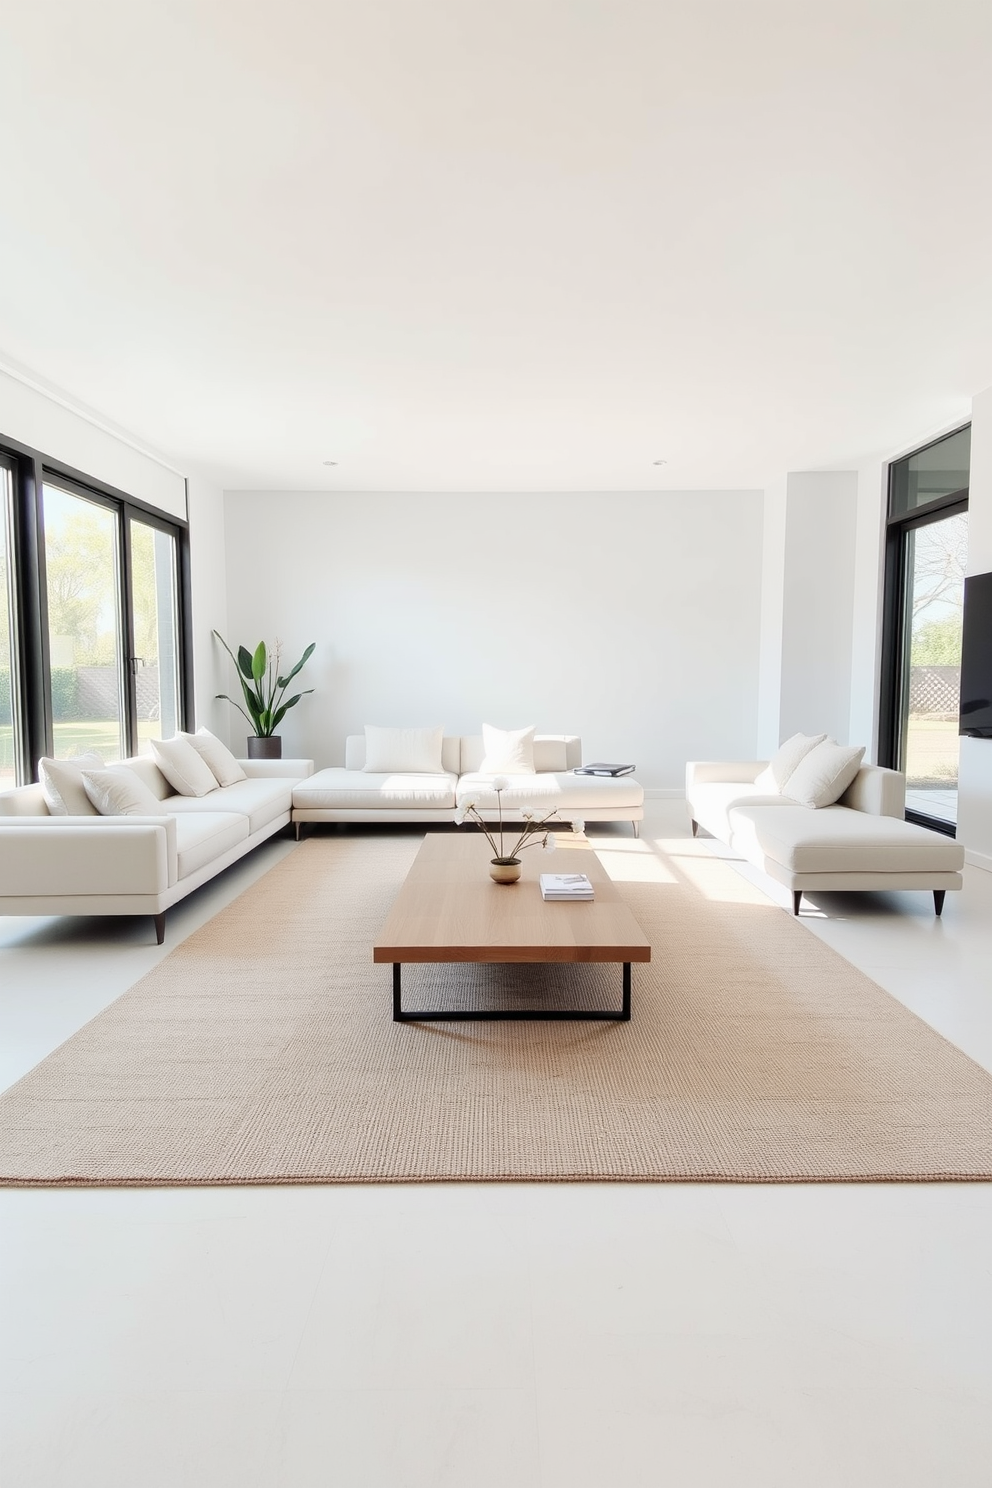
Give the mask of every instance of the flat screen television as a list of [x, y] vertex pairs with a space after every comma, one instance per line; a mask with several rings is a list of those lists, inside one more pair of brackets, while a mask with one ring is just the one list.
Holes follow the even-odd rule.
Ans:
[[959, 733], [967, 736], [992, 739], [992, 572], [965, 578], [964, 594]]

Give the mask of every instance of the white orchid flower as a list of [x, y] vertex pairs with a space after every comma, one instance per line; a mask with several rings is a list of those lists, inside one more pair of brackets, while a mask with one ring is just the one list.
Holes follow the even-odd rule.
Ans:
[[493, 791], [500, 792], [508, 789], [510, 785], [508, 777], [504, 775], [498, 775], [493, 777], [492, 784]]
[[554, 833], [548, 833], [546, 836], [542, 845], [544, 851], [549, 852], [555, 852], [557, 844]]
[[463, 815], [475, 809], [478, 804], [478, 797], [470, 796], [462, 799], [458, 804], [458, 809]]
[[580, 818], [571, 818], [571, 825], [573, 833], [582, 833], [585, 829], [585, 821]]

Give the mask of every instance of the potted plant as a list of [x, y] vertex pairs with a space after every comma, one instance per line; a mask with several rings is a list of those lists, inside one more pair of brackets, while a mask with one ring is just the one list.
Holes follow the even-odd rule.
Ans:
[[259, 643], [253, 652], [240, 645], [236, 657], [221, 635], [215, 629], [213, 633], [225, 648], [235, 665], [245, 700], [245, 709], [227, 694], [216, 694], [216, 698], [230, 701], [246, 719], [253, 731], [247, 740], [248, 758], [281, 758], [282, 740], [274, 733], [287, 711], [314, 689], [306, 689], [286, 699], [285, 695], [290, 682], [300, 671], [315, 650], [315, 642], [308, 645], [299, 661], [285, 676], [280, 674], [281, 647], [277, 638], [274, 655], [270, 660], [264, 641]]

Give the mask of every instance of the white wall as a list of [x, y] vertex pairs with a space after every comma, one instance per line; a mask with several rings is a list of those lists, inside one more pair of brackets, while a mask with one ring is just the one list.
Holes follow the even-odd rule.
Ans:
[[765, 489], [763, 508], [763, 549], [761, 573], [761, 627], [756, 758], [766, 759], [772, 756], [785, 736], [781, 730], [782, 683], [782, 659], [788, 494], [788, 478], [783, 476]]
[[189, 476], [189, 518], [193, 631], [194, 719], [189, 721], [196, 727], [204, 725], [226, 742], [229, 738], [231, 707], [215, 699], [217, 692], [229, 692], [231, 679], [224, 664], [226, 660], [213, 638], [212, 631], [216, 629], [227, 635], [227, 608], [224, 495], [222, 490], [197, 474]]
[[883, 583], [886, 465], [875, 460], [857, 471], [856, 549], [854, 561], [849, 742], [866, 745], [866, 760], [878, 763], [878, 712]]
[[[958, 839], [964, 844], [968, 861], [992, 871], [992, 740], [962, 738], [959, 771]], [[992, 388], [988, 388], [973, 400], [969, 505], [968, 574], [992, 572]]]
[[281, 637], [289, 663], [314, 639], [318, 649], [300, 680], [317, 689], [281, 725], [285, 752], [310, 754], [321, 764], [342, 763], [344, 736], [371, 724], [444, 725], [448, 733], [478, 733], [482, 723], [581, 733], [586, 758], [630, 759], [646, 787], [681, 790], [686, 758], [753, 757], [757, 706], [762, 508], [761, 492], [503, 496], [228, 492], [226, 500], [228, 639], [233, 646]]
[[184, 476], [122, 436], [92, 421], [87, 413], [76, 411], [53, 395], [12, 372], [0, 370], [0, 433], [153, 506], [174, 517], [187, 518]]
[[797, 732], [824, 732], [845, 743], [850, 730], [855, 552], [857, 524], [857, 476], [854, 471], [825, 472], [790, 472], [787, 479], [784, 546], [784, 572], [780, 578], [771, 570], [766, 582], [782, 586], [780, 730], [781, 740]]

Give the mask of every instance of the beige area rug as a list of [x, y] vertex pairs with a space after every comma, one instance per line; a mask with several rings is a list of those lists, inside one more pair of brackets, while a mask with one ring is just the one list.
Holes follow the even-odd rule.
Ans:
[[[696, 843], [674, 843], [669, 857], [611, 849], [601, 854], [653, 945], [653, 963], [634, 967], [633, 1018], [629, 1024], [548, 1022], [393, 1024], [390, 967], [371, 963], [371, 946], [420, 843], [412, 837], [325, 837], [308, 840], [0, 1099], [0, 1181], [9, 1184], [155, 1185], [472, 1180], [698, 1180], [767, 1181], [989, 1179], [992, 1175], [992, 1078]], [[458, 997], [505, 1006], [534, 999], [619, 998], [619, 966], [597, 968], [404, 968], [404, 1005], [425, 1006]]]

